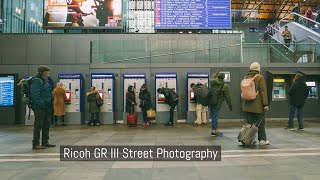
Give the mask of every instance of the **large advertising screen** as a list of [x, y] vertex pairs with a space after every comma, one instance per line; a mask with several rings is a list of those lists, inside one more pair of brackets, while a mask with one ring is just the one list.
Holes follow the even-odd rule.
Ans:
[[75, 29], [108, 28], [122, 28], [122, 0], [44, 0], [44, 17], [43, 24], [44, 28], [49, 29], [55, 29], [59, 28], [68, 29], [70, 28]]
[[15, 104], [15, 100], [14, 102], [15, 96], [15, 83], [16, 85], [15, 79], [15, 75], [4, 74], [0, 74], [0, 107], [7, 107], [14, 106]]
[[231, 0], [168, 0], [155, 0], [155, 29], [232, 29], [231, 20]]

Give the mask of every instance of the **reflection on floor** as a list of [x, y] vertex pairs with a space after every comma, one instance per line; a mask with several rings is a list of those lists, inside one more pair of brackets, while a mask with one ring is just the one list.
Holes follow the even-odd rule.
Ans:
[[[305, 180], [314, 179], [320, 179], [320, 126], [320, 122], [305, 122], [305, 132], [284, 130], [286, 123], [267, 123], [267, 136], [272, 145], [244, 147], [237, 142], [237, 136], [240, 129], [241, 123], [219, 124], [225, 137], [210, 137], [210, 124], [198, 127], [187, 124], [180, 124], [170, 127], [153, 125], [149, 127], [138, 126], [129, 128], [123, 125], [93, 127], [81, 126], [54, 127], [50, 129], [50, 142], [56, 144], [58, 147], [41, 150], [32, 150], [31, 146], [33, 127], [19, 126], [0, 126], [0, 179], [104, 179], [117, 180], [172, 179], [195, 180], [202, 179], [241, 179], [246, 180], [277, 179], [286, 180], [301, 179]], [[123, 161], [93, 161], [87, 162], [83, 161], [61, 162], [59, 158], [59, 145], [222, 145], [222, 162], [203, 162], [195, 161], [189, 162], [145, 161], [133, 161], [129, 162]]]

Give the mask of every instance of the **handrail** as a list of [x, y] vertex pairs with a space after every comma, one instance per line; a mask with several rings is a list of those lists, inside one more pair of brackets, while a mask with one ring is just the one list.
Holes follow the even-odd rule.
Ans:
[[301, 40], [299, 40], [300, 42], [306, 40], [307, 39], [311, 39], [319, 43], [320, 45], [320, 41], [310, 36], [307, 37]]
[[272, 46], [271, 47], [280, 54], [288, 60], [286, 61], [290, 61], [288, 62], [293, 63], [293, 61], [288, 58], [288, 57], [283, 54], [276, 48]]
[[281, 25], [281, 23], [283, 20], [288, 18], [288, 16], [295, 15], [296, 15], [303, 18], [315, 23], [319, 25], [320, 25], [320, 23], [316, 21], [315, 21], [312, 19], [310, 19], [297, 13], [293, 12], [291, 12], [291, 13], [287, 15], [281, 19], [279, 21], [279, 25]]
[[[279, 33], [280, 33], [280, 30], [279, 30], [272, 26], [268, 25], [267, 27], [270, 27], [275, 30]], [[293, 39], [292, 40], [295, 44], [297, 41]], [[273, 37], [273, 36], [272, 35], [272, 37]]]
[[[279, 33], [280, 33], [280, 30], [279, 30], [272, 26], [268, 25], [267, 27], [270, 27]], [[269, 36], [271, 37], [279, 43], [283, 45], [283, 43], [282, 43], [278, 40], [272, 36], [270, 34]], [[285, 46], [286, 48], [292, 52], [294, 52], [294, 51], [290, 49], [290, 48]], [[296, 43], [297, 41], [293, 39], [292, 38], [293, 43]]]

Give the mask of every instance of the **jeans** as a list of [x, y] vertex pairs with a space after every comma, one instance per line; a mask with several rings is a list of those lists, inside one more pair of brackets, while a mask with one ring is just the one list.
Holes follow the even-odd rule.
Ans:
[[201, 105], [203, 104], [197, 104], [196, 107], [196, 113], [197, 119], [195, 123], [197, 124], [201, 124], [202, 122], [206, 124], [207, 120], [205, 108], [206, 106]]
[[177, 105], [179, 100], [177, 98], [177, 100], [172, 102], [170, 105], [170, 117], [169, 122], [172, 123], [173, 123], [173, 120], [174, 110]]
[[143, 120], [144, 122], [148, 122], [149, 121], [147, 115], [147, 111], [149, 110], [145, 107], [142, 107], [141, 110], [142, 110]]
[[34, 125], [33, 140], [33, 146], [39, 145], [40, 143], [40, 130], [42, 134], [42, 144], [47, 144], [49, 139], [49, 135], [50, 121], [49, 116], [50, 114], [48, 110], [39, 109], [35, 109], [34, 111], [35, 119]]
[[298, 113], [298, 117], [299, 129], [303, 129], [303, 119], [302, 121], [303, 115], [303, 106], [299, 106], [291, 105], [289, 113], [289, 117], [288, 126], [289, 128], [293, 128], [294, 126], [294, 117], [296, 109], [297, 109]]
[[218, 124], [218, 118], [219, 110], [213, 108], [209, 109], [211, 110], [212, 118], [212, 132], [215, 132], [217, 130]]
[[[259, 141], [264, 140], [266, 140], [267, 139], [265, 129], [265, 118], [263, 118], [258, 128], [258, 139]], [[247, 123], [250, 124], [257, 123], [262, 115], [261, 113], [255, 113], [247, 112]]]
[[96, 113], [91, 113], [91, 117], [90, 122], [95, 123], [100, 123], [99, 118], [99, 112], [94, 112]]

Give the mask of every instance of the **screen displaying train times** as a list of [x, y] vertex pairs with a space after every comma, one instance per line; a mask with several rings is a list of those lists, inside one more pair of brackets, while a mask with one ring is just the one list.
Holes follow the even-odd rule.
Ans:
[[231, 22], [231, 4], [230, 0], [155, 0], [155, 29], [232, 29]]
[[15, 76], [13, 75], [0, 74], [0, 107], [3, 106], [1, 107], [6, 106], [4, 107], [14, 106], [15, 87]]
[[49, 29], [53, 29], [57, 28], [66, 29], [70, 28], [74, 29], [107, 28], [122, 28], [122, 0], [44, 0], [44, 15], [43, 24], [44, 28]]

